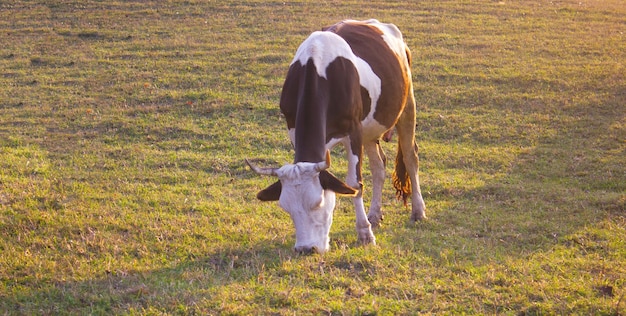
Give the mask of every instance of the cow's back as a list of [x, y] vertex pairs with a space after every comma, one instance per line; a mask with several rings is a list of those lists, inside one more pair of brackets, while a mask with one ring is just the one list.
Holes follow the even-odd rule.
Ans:
[[371, 90], [368, 94], [367, 89], [362, 91], [363, 107], [363, 115], [362, 120], [366, 123], [373, 118], [379, 123], [387, 127], [392, 127], [397, 120], [405, 104], [409, 88], [410, 73], [408, 57], [408, 50], [404, 44], [401, 33], [395, 25], [381, 23], [376, 20], [358, 21], [347, 20], [324, 29], [327, 31], [334, 32], [343, 38], [350, 46], [354, 54], [366, 62], [374, 73], [380, 80], [380, 94], [373, 105], [376, 109], [372, 109]]

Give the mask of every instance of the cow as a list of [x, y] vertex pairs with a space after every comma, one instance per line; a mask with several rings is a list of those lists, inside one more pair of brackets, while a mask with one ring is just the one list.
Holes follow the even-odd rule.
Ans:
[[[419, 187], [417, 146], [415, 142], [416, 108], [413, 92], [411, 70], [411, 55], [399, 29], [394, 24], [386, 24], [372, 19], [367, 21], [346, 20], [312, 33], [298, 48], [287, 72], [280, 98], [280, 108], [286, 119], [289, 136], [295, 152], [294, 163], [277, 168], [260, 168], [245, 159], [251, 169], [260, 174], [278, 177], [278, 181], [258, 193], [257, 198], [263, 201], [278, 201], [280, 206], [289, 213], [296, 230], [295, 251], [303, 253], [317, 252], [322, 254], [330, 249], [329, 232], [332, 222], [336, 194], [351, 196], [355, 208], [358, 239], [362, 244], [376, 244], [372, 228], [380, 224], [383, 218], [382, 208], [382, 190], [385, 177], [386, 158], [379, 143], [380, 138], [390, 140], [394, 128], [398, 136], [398, 146], [392, 183], [406, 206], [409, 195], [412, 203], [411, 220], [416, 221], [425, 218], [425, 205]], [[345, 145], [349, 169], [344, 183], [328, 171], [331, 163], [329, 150], [338, 144]], [[363, 152], [368, 156], [373, 182], [372, 197], [369, 213], [365, 213], [361, 167]]]

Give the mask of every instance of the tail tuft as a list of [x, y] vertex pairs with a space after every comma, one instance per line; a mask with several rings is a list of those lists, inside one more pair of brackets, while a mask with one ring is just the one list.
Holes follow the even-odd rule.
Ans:
[[395, 168], [393, 173], [392, 178], [393, 185], [396, 190], [396, 195], [397, 199], [402, 199], [405, 206], [407, 205], [407, 200], [411, 193], [411, 181], [410, 179], [404, 163], [402, 150], [398, 145], [398, 151], [395, 162]]

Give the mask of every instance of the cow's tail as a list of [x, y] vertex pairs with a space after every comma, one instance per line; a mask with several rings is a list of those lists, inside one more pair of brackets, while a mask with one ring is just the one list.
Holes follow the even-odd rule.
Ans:
[[398, 145], [398, 149], [395, 161], [395, 168], [393, 173], [392, 178], [393, 185], [396, 190], [396, 196], [398, 199], [402, 199], [405, 206], [407, 205], [407, 200], [411, 193], [411, 181], [404, 162], [402, 149], [399, 143]]

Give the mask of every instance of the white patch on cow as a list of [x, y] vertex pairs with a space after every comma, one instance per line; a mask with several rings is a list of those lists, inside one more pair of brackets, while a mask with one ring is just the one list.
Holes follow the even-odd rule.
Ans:
[[282, 183], [282, 189], [278, 204], [290, 214], [296, 230], [296, 251], [308, 251], [314, 249], [318, 252], [322, 253], [329, 250], [329, 233], [332, 222], [335, 203], [335, 192], [322, 189], [319, 179], [319, 172], [315, 170], [316, 163], [301, 162], [294, 164], [289, 164], [277, 169], [276, 174]]
[[291, 64], [299, 61], [301, 65], [305, 65], [309, 59], [312, 59], [316, 68], [318, 75], [326, 79], [326, 69], [330, 63], [338, 57], [343, 57], [353, 61], [356, 57], [345, 40], [336, 34], [331, 32], [316, 31], [311, 34], [299, 47]]
[[355, 56], [356, 60], [355, 63], [357, 70], [359, 74], [360, 81], [360, 85], [367, 90], [371, 100], [370, 108], [370, 112], [364, 122], [366, 121], [373, 120], [373, 116], [375, 107], [381, 94], [382, 88], [381, 80], [374, 72], [369, 64], [362, 59]]
[[383, 32], [383, 38], [392, 51], [394, 51], [399, 57], [406, 56], [406, 47], [401, 33], [399, 29], [395, 25], [391, 24], [381, 23], [379, 22], [370, 24]]

